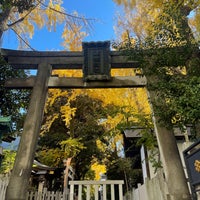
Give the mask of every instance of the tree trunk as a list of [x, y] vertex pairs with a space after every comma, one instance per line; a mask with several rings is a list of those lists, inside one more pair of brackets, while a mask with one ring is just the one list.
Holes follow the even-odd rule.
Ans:
[[51, 70], [51, 66], [44, 63], [39, 65], [38, 72], [35, 84], [33, 89], [30, 103], [27, 115], [24, 123], [23, 132], [21, 138], [19, 147], [17, 153], [13, 170], [11, 175], [9, 184], [6, 193], [6, 200], [25, 200], [26, 196], [27, 188], [29, 184], [29, 179], [31, 174], [32, 166], [35, 154], [36, 147], [40, 131], [45, 103], [46, 98], [48, 90], [48, 81], [50, 76]]
[[68, 188], [69, 183], [67, 182], [69, 182], [68, 178], [69, 174], [69, 166], [70, 168], [72, 158], [67, 158], [66, 160], [65, 158], [64, 165], [66, 167], [64, 173], [64, 177], [63, 188], [64, 188], [63, 192], [64, 196], [64, 200], [67, 200], [67, 197], [69, 193]]
[[[176, 139], [173, 133], [173, 131], [168, 129], [159, 123], [159, 118], [156, 116], [154, 116], [153, 107], [152, 109], [153, 117], [153, 121], [159, 149], [161, 156], [161, 160], [163, 165], [165, 178], [166, 180], [167, 185], [170, 197], [170, 199], [175, 200], [190, 200], [190, 194], [188, 186], [180, 156], [176, 141]], [[154, 93], [150, 92], [149, 93], [150, 100], [155, 98]]]

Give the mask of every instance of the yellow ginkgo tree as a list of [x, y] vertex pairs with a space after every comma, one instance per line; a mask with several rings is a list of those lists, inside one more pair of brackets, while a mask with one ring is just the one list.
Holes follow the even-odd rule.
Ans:
[[[116, 2], [124, 7], [124, 12], [118, 22], [118, 27], [122, 28], [118, 31], [122, 34], [127, 33], [130, 37], [118, 47], [125, 49], [128, 54], [136, 59], [140, 60], [143, 71], [147, 78], [151, 100], [153, 103], [154, 113], [156, 117], [154, 120], [155, 130], [160, 151], [163, 155], [162, 156], [163, 165], [167, 184], [170, 195], [173, 199], [190, 199], [187, 183], [173, 132], [173, 127], [176, 123], [183, 131], [187, 123], [192, 123], [195, 128], [199, 122], [199, 113], [194, 105], [199, 105], [199, 97], [197, 96], [199, 89], [199, 73], [197, 69], [199, 69], [199, 9], [200, 1], [193, 0], [189, 1], [173, 0], [166, 1], [148, 0], [141, 1], [133, 0], [116, 0]], [[167, 150], [170, 149], [171, 153]], [[174, 179], [170, 178], [174, 176]]]
[[[49, 98], [47, 99], [46, 108], [45, 122], [43, 125], [41, 134], [44, 135], [50, 131], [53, 125], [57, 124], [57, 119], [61, 118], [66, 128], [66, 134], [69, 138], [59, 144], [65, 147], [66, 155], [70, 152], [70, 147], [68, 139], [75, 139], [80, 138], [79, 142], [83, 141], [84, 131], [88, 131], [83, 129], [81, 134], [77, 127], [77, 121], [82, 119], [76, 119], [77, 113], [79, 113], [80, 105], [74, 104], [80, 97], [87, 99], [86, 97], [93, 99], [94, 103], [91, 104], [91, 106], [95, 106], [97, 100], [101, 103], [105, 110], [103, 115], [99, 115], [95, 118], [90, 118], [96, 124], [103, 127], [103, 132], [100, 138], [95, 136], [96, 140], [96, 146], [102, 153], [107, 154], [106, 151], [112, 151], [116, 149], [117, 142], [122, 141], [122, 134], [123, 129], [130, 128], [134, 125], [141, 125], [141, 117], [146, 118], [147, 122], [149, 119], [150, 110], [147, 98], [146, 90], [141, 88], [139, 89], [129, 89], [131, 88], [123, 89], [106, 89], [75, 89], [63, 90], [53, 89], [49, 90]], [[53, 72], [58, 75], [67, 77], [72, 76], [81, 76], [82, 72], [75, 70], [67, 70], [59, 71], [57, 70]], [[131, 69], [122, 71], [118, 70], [112, 72], [112, 76], [118, 75], [134, 75], [134, 71]], [[90, 135], [87, 137], [94, 137], [95, 132], [91, 127]], [[95, 112], [95, 110], [91, 111], [86, 107], [89, 110], [85, 110], [85, 116], [87, 119], [88, 112]], [[119, 152], [121, 150], [120, 145], [117, 146]], [[90, 126], [88, 123], [87, 125], [85, 120], [85, 127]], [[105, 145], [104, 141], [107, 141], [107, 145]], [[78, 146], [74, 145], [74, 147], [78, 148]], [[76, 162], [76, 158], [74, 158], [74, 162]], [[102, 137], [104, 142], [101, 141]], [[93, 163], [92, 159], [90, 162]], [[80, 135], [76, 134], [80, 133]]]
[[29, 44], [28, 40], [34, 36], [35, 30], [40, 29], [45, 26], [50, 31], [56, 31], [57, 25], [62, 25], [63, 29], [62, 37], [64, 38], [64, 47], [65, 45], [66, 35], [72, 35], [74, 34], [79, 35], [82, 28], [90, 28], [91, 22], [92, 24], [93, 19], [87, 19], [84, 17], [77, 14], [79, 13], [68, 13], [67, 10], [62, 7], [63, 1], [59, 0], [47, 0], [49, 1], [43, 0], [18, 0], [16, 1], [9, 0], [0, 2], [0, 12], [1, 16], [0, 21], [1, 26], [0, 27], [0, 39], [3, 33], [9, 29], [15, 32], [22, 47], [26, 48], [28, 47], [33, 49]]
[[[173, 29], [170, 30], [179, 37], [183, 37], [183, 34], [188, 40], [192, 37], [190, 28], [192, 27], [192, 30], [195, 35], [198, 36], [199, 27], [199, 23], [200, 11], [199, 6], [200, 2], [195, 0], [187, 1], [183, 0], [166, 0], [162, 1], [156, 0], [146, 0], [142, 1], [132, 0], [113, 0], [119, 5], [123, 5], [124, 10], [122, 17], [118, 21], [118, 25], [123, 26], [123, 30], [128, 30], [136, 36], [141, 40], [150, 35], [153, 35], [156, 31], [154, 27], [155, 24], [160, 24], [164, 25], [163, 29], [168, 26], [172, 25]], [[187, 19], [190, 14], [189, 20]]]
[[[70, 145], [73, 143], [72, 140], [78, 142], [78, 143], [83, 142], [85, 135], [84, 131], [87, 132], [87, 129], [83, 128], [81, 135], [77, 126], [77, 120], [82, 120], [76, 118], [80, 109], [79, 105], [74, 106], [74, 102], [81, 98], [91, 98], [95, 102], [90, 106], [95, 106], [97, 99], [101, 103], [105, 110], [103, 115], [97, 115], [96, 118], [91, 118], [91, 124], [85, 124], [85, 128], [91, 126], [91, 129], [89, 137], [94, 137], [96, 141], [95, 147], [96, 146], [102, 154], [108, 155], [108, 152], [115, 151], [117, 142], [121, 141], [122, 145], [122, 137], [121, 133], [123, 129], [130, 127], [137, 124], [141, 123], [141, 116], [149, 120], [150, 109], [147, 98], [146, 90], [143, 88], [133, 89], [135, 88], [113, 89], [70, 89], [66, 90], [62, 89], [50, 89], [46, 105], [44, 123], [42, 127], [41, 137], [50, 132], [55, 125], [61, 119], [66, 128], [65, 129], [66, 139], [59, 144], [64, 147], [65, 151], [66, 159], [73, 157], [72, 163], [76, 164], [76, 160], [77, 152], [72, 156], [70, 153]], [[67, 29], [64, 37], [67, 47], [71, 50], [81, 50], [81, 41], [85, 35], [85, 33], [75, 34]], [[52, 74], [61, 77], [82, 77], [83, 75], [82, 70], [54, 70]], [[135, 76], [135, 73], [133, 69], [123, 70], [111, 70], [112, 76]], [[95, 132], [92, 126], [95, 124], [103, 128], [102, 136], [94, 136]], [[85, 147], [79, 151], [77, 145], [73, 145], [73, 149], [77, 149], [79, 153], [86, 151]], [[89, 161], [88, 165], [93, 163], [94, 167], [96, 162], [95, 157]], [[89, 110], [86, 110], [85, 118], [87, 117]], [[122, 151], [120, 145], [118, 145], [118, 151]], [[107, 145], [104, 144], [106, 140]], [[44, 158], [45, 152], [42, 157]], [[78, 126], [82, 128], [82, 125]]]

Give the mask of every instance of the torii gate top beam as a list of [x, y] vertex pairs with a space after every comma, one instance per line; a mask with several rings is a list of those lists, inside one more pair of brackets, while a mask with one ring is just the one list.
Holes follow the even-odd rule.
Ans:
[[[84, 61], [83, 52], [81, 51], [25, 51], [17, 50], [5, 49], [1, 48], [0, 51], [1, 54], [12, 67], [16, 69], [37, 69], [39, 64], [42, 63], [47, 63], [51, 65], [53, 70], [54, 69], [82, 69], [82, 68]], [[110, 58], [111, 58], [110, 62], [111, 68], [138, 68], [139, 66], [139, 62], [137, 61], [132, 61], [128, 60], [128, 56], [124, 56], [118, 51], [110, 51]]]
[[[130, 61], [127, 56], [123, 56], [121, 52], [117, 51], [110, 51], [110, 41], [99, 42], [95, 42], [83, 43], [83, 51], [39, 51], [22, 51], [6, 49], [0, 49], [2, 55], [6, 60], [9, 65], [16, 69], [38, 69], [40, 64], [47, 64], [45, 66], [50, 65], [52, 69], [83, 69], [83, 77], [49, 77], [48, 86], [50, 88], [101, 88], [144, 87], [146, 84], [146, 78], [144, 77], [133, 76], [129, 77], [111, 77], [110, 68], [139, 68], [139, 61]], [[12, 79], [6, 81], [5, 86], [9, 88], [33, 88], [35, 81], [36, 77], [30, 77], [27, 79]]]

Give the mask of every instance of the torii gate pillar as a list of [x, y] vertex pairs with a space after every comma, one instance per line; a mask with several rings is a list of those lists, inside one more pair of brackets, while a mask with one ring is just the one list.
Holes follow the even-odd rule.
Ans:
[[[92, 48], [92, 58], [95, 59], [91, 62], [93, 67], [92, 74], [86, 74], [85, 79], [89, 78], [89, 82], [83, 82], [82, 78], [81, 79], [69, 79], [65, 77], [50, 77], [51, 72], [51, 68], [56, 69], [67, 69], [67, 67], [78, 69], [83, 66], [83, 57], [82, 52], [52, 52], [54, 53], [46, 52], [21, 52], [17, 53], [9, 50], [0, 50], [8, 59], [8, 63], [14, 66], [22, 65], [22, 67], [27, 66], [32, 67], [29, 69], [37, 69], [38, 65], [38, 74], [36, 78], [28, 80], [27, 81], [26, 87], [24, 87], [24, 80], [17, 82], [16, 80], [7, 85], [8, 87], [15, 88], [33, 88], [32, 96], [24, 126], [21, 140], [10, 183], [7, 190], [6, 196], [6, 200], [25, 200], [26, 188], [27, 188], [35, 151], [39, 134], [48, 88], [84, 88], [127, 87], [144, 87], [146, 84], [146, 78], [139, 77], [130, 77], [132, 78], [122, 77], [117, 78], [113, 77], [110, 81], [94, 82], [90, 80], [98, 80], [100, 76], [102, 78], [106, 74], [97, 75], [102, 70], [100, 62], [104, 59], [103, 52]], [[180, 160], [176, 143], [174, 137], [170, 131], [160, 125], [159, 120], [155, 118], [154, 120], [154, 124], [156, 128], [156, 133], [160, 151], [163, 156], [165, 173], [170, 196], [175, 200], [189, 200], [189, 192]], [[128, 60], [118, 52], [108, 52], [109, 54], [108, 60], [110, 60], [110, 64], [112, 68], [127, 68], [132, 67], [130, 68], [138, 67], [138, 62]], [[41, 63], [45, 60], [48, 63]], [[150, 94], [152, 99], [154, 95]], [[23, 155], [23, 157], [19, 157], [19, 155]]]
[[[30, 102], [29, 107], [24, 124], [23, 131], [19, 147], [17, 156], [15, 161], [15, 165], [12, 172], [9, 183], [6, 193], [6, 200], [25, 200], [25, 196], [29, 183], [29, 179], [33, 162], [39, 134], [44, 111], [45, 101], [47, 96], [48, 90], [48, 84], [49, 78], [51, 74], [51, 65], [45, 63], [41, 63], [38, 67], [38, 71], [34, 87], [33, 88]], [[17, 189], [17, 186], [22, 189]], [[23, 157], [19, 157], [20, 154]]]

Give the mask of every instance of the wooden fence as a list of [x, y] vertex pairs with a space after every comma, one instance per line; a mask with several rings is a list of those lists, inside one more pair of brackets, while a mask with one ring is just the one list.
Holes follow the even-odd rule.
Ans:
[[63, 193], [58, 191], [55, 192], [51, 191], [45, 191], [41, 192], [35, 191], [29, 191], [28, 193], [27, 191], [26, 200], [63, 200]]
[[5, 198], [6, 189], [8, 185], [9, 181], [9, 177], [5, 176], [0, 176], [0, 200], [4, 200]]
[[[32, 191], [27, 192], [26, 199], [27, 200], [64, 200], [63, 195], [63, 193], [62, 192], [58, 192], [48, 191], [45, 189], [42, 191], [44, 192]], [[0, 200], [5, 200], [6, 189], [8, 185], [9, 181], [9, 177], [1, 177], [0, 175]]]
[[74, 199], [81, 200], [83, 199], [88, 200], [92, 199], [97, 200], [115, 200], [115, 195], [118, 195], [119, 199], [119, 200], [123, 200], [123, 191], [122, 186], [124, 183], [124, 181], [122, 180], [107, 180], [103, 181], [71, 181], [69, 182], [70, 188], [70, 196], [69, 200], [76, 200]]
[[[64, 195], [62, 194], [64, 193], [60, 192], [47, 191], [46, 188], [41, 192], [35, 191], [31, 191], [27, 192], [26, 199], [27, 200], [68, 200], [66, 199], [73, 200], [84, 200], [82, 199], [88, 200], [92, 199], [97, 200], [115, 200], [115, 198], [116, 194], [119, 198], [119, 200], [123, 200], [123, 191], [122, 186], [125, 182], [121, 180], [107, 180], [105, 181], [71, 181], [69, 182], [70, 188], [70, 193], [68, 197], [68, 195]], [[0, 200], [5, 200], [5, 195], [7, 186], [9, 181], [9, 177], [0, 177]]]

